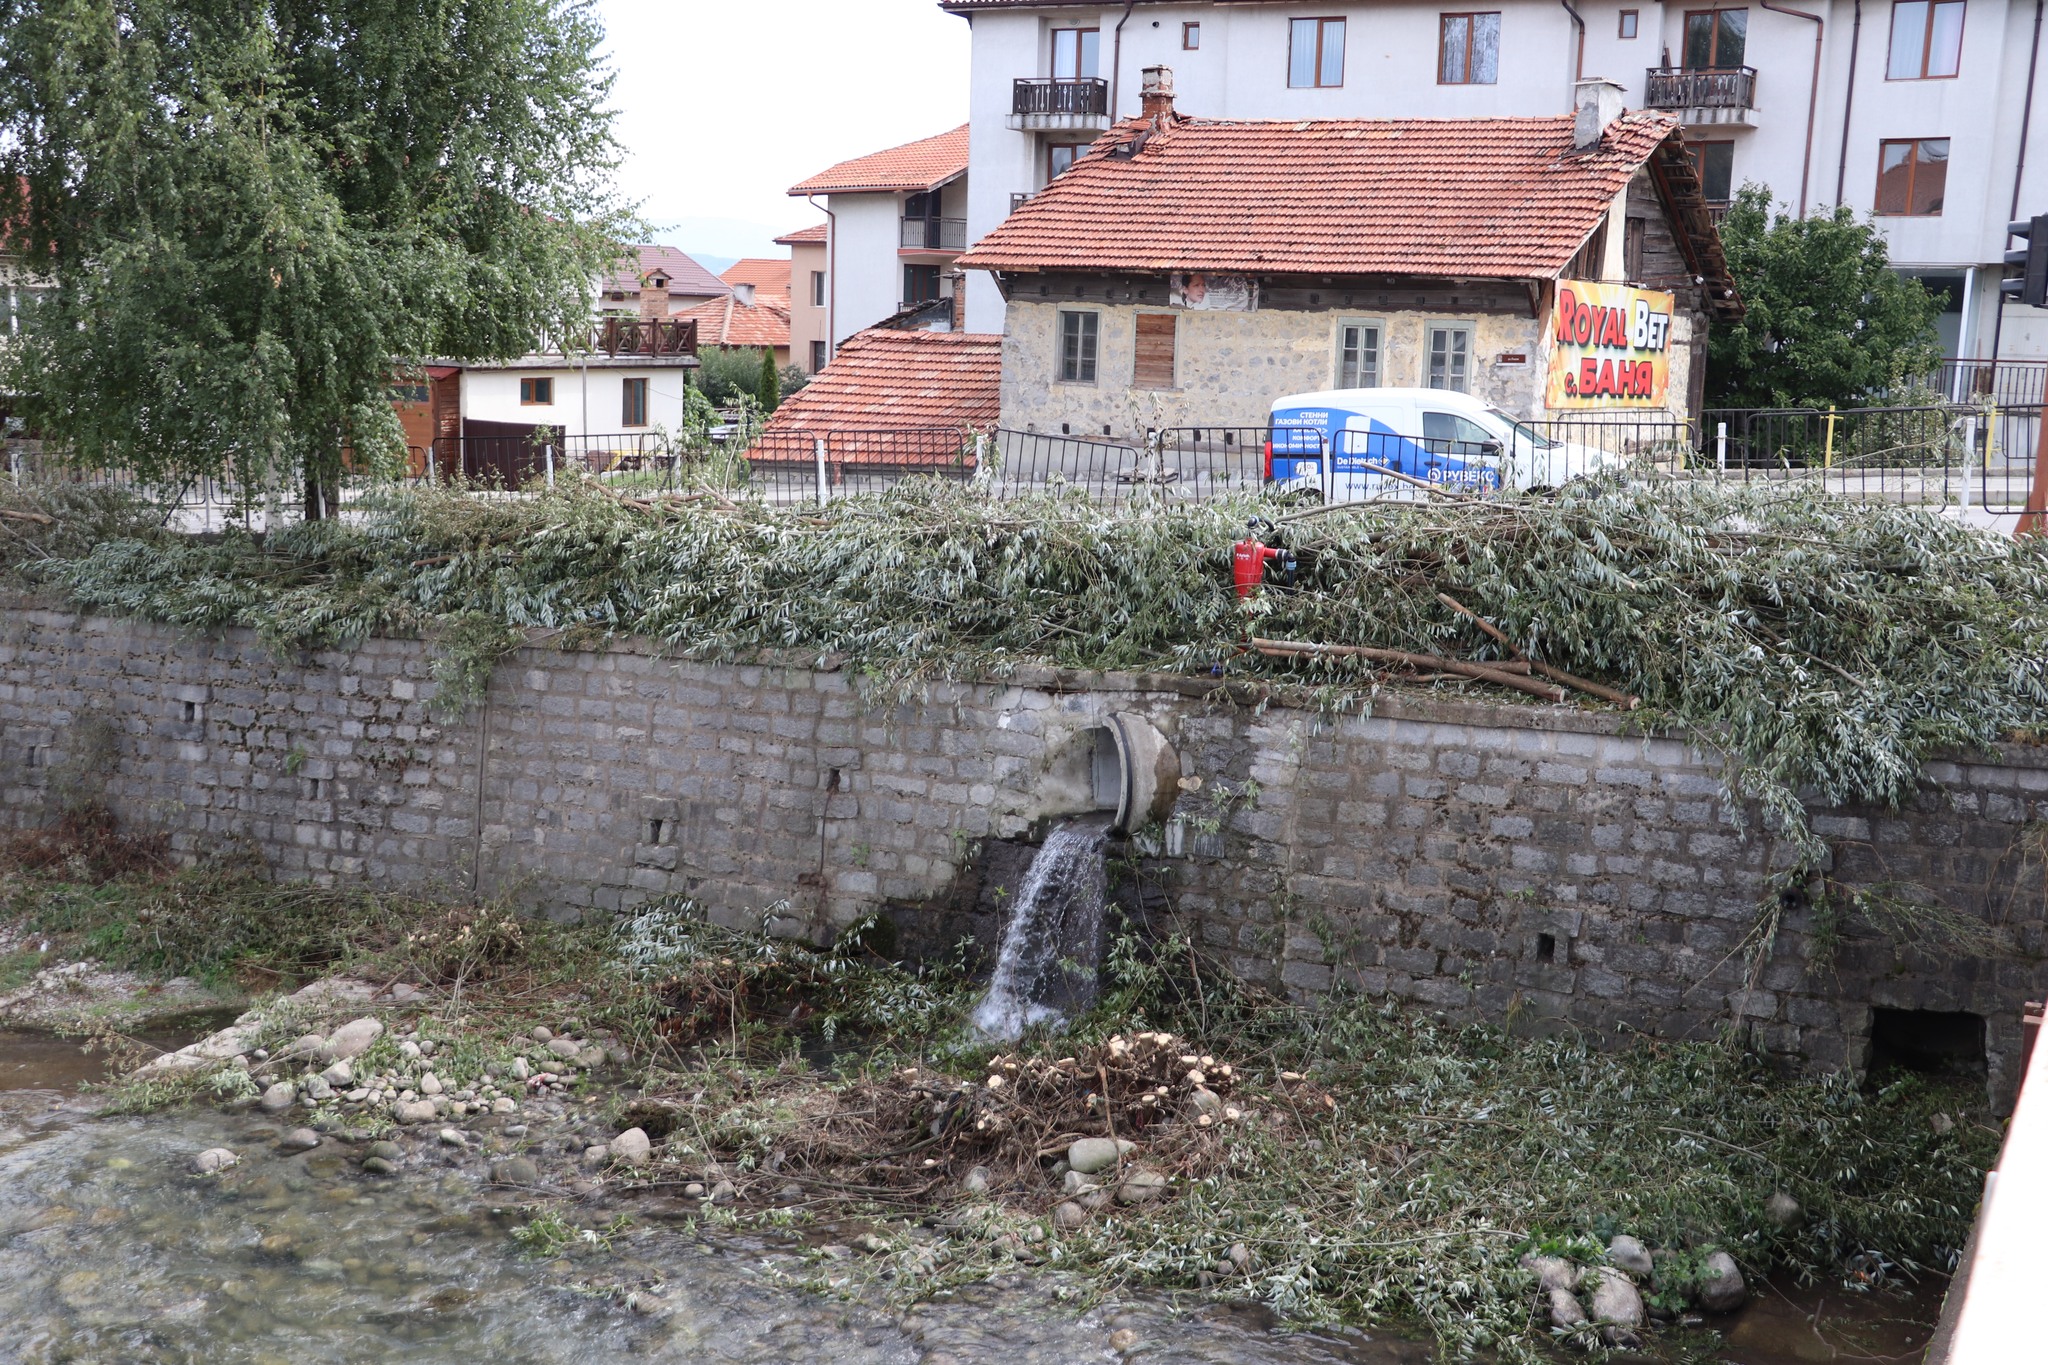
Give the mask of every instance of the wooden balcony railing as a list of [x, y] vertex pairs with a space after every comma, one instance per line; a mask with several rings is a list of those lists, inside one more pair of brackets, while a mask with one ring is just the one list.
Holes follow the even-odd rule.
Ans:
[[1060, 115], [1106, 117], [1108, 113], [1108, 81], [1098, 78], [1018, 78], [1013, 83], [1013, 116]]
[[966, 244], [966, 220], [958, 218], [927, 218], [906, 216], [901, 219], [900, 244], [903, 249], [954, 252], [964, 251]]
[[1667, 67], [1651, 68], [1647, 71], [1646, 104], [1649, 108], [1665, 110], [1706, 108], [1741, 110], [1753, 110], [1756, 70], [1745, 66], [1737, 68], [1689, 69]]
[[696, 319], [646, 319], [614, 316], [601, 319], [591, 330], [587, 349], [593, 354], [602, 354], [607, 356], [686, 357], [698, 354]]

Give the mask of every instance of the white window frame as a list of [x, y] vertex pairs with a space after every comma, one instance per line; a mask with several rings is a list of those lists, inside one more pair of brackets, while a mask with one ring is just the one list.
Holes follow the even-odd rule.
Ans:
[[[1431, 321], [1425, 324], [1422, 387], [1470, 394], [1474, 368], [1476, 325], [1468, 321]], [[1432, 382], [1438, 334], [1448, 335], [1457, 334], [1464, 337], [1463, 360], [1464, 382], [1462, 386], [1450, 383], [1450, 350], [1445, 351], [1446, 383], [1440, 385]]]
[[[1341, 316], [1336, 320], [1333, 350], [1333, 389], [1383, 387], [1387, 329], [1383, 320], [1378, 318]], [[1374, 336], [1370, 382], [1351, 384], [1344, 383], [1345, 352], [1345, 333], [1348, 328], [1372, 329]]]

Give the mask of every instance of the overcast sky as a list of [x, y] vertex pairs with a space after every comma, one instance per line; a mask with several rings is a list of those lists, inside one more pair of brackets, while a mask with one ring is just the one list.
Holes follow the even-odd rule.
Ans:
[[627, 151], [620, 186], [657, 230], [657, 241], [710, 257], [785, 255], [772, 238], [823, 219], [802, 199], [787, 198], [787, 187], [838, 161], [944, 131], [967, 121], [968, 25], [963, 19], [941, 12], [935, 0], [597, 0], [616, 74], [617, 132]]

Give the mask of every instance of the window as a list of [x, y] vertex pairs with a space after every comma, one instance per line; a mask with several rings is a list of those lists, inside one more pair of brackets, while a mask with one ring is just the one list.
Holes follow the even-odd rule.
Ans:
[[1939, 216], [1942, 212], [1950, 140], [1943, 138], [1881, 141], [1875, 212], [1882, 215]]
[[1343, 84], [1345, 33], [1345, 20], [1341, 18], [1292, 19], [1290, 28], [1289, 86], [1293, 88], [1315, 88], [1338, 87]]
[[520, 401], [522, 405], [551, 405], [553, 401], [553, 378], [521, 378], [520, 383]]
[[1093, 312], [1077, 311], [1061, 311], [1060, 316], [1060, 337], [1059, 376], [1062, 383], [1096, 383], [1099, 315]]
[[1100, 29], [1085, 29], [1053, 29], [1052, 34], [1052, 75], [1055, 79], [1070, 80], [1094, 78], [1098, 73]]
[[1632, 217], [1626, 218], [1624, 244], [1624, 277], [1628, 282], [1641, 284], [1645, 277], [1648, 218]]
[[1701, 141], [1686, 143], [1686, 151], [1702, 184], [1705, 199], [1711, 204], [1725, 204], [1731, 200], [1734, 143], [1730, 141]]
[[1342, 389], [1377, 387], [1380, 382], [1381, 325], [1376, 322], [1347, 321], [1339, 322], [1338, 329], [1335, 388]]
[[1623, 40], [1633, 40], [1639, 36], [1639, 11], [1632, 9], [1624, 9], [1619, 12], [1619, 22], [1618, 37]]
[[828, 360], [828, 346], [824, 340], [813, 340], [809, 343], [810, 365], [810, 372], [814, 374], [820, 372], [826, 367]]
[[1087, 149], [1087, 144], [1067, 144], [1055, 143], [1048, 146], [1048, 156], [1047, 175], [1048, 181], [1055, 179], [1066, 171]]
[[810, 284], [811, 306], [816, 307], [824, 307], [826, 303], [826, 272], [813, 270], [810, 274]]
[[1430, 453], [1469, 457], [1485, 454], [1487, 445], [1500, 445], [1498, 437], [1476, 423], [1458, 414], [1425, 411], [1422, 415], [1422, 431], [1424, 446]]
[[1747, 9], [1714, 9], [1688, 12], [1685, 16], [1685, 32], [1682, 67], [1687, 70], [1734, 69], [1745, 65]]
[[1175, 387], [1176, 367], [1177, 315], [1170, 313], [1139, 313], [1136, 318], [1136, 339], [1133, 386], [1140, 389], [1171, 389]]
[[626, 427], [640, 427], [648, 424], [648, 378], [625, 378], [622, 383], [622, 425]]
[[941, 298], [940, 283], [940, 268], [935, 265], [905, 265], [904, 270], [904, 285], [903, 302], [907, 304], [929, 302]]
[[1887, 79], [1898, 80], [1951, 78], [1958, 75], [1965, 10], [1964, 0], [1899, 0], [1893, 11]]
[[1462, 326], [1430, 327], [1428, 335], [1427, 388], [1468, 392], [1471, 342], [1471, 328]]
[[1190, 51], [1199, 50], [1201, 43], [1201, 24], [1197, 22], [1184, 22], [1182, 26], [1182, 49]]
[[1439, 84], [1493, 84], [1497, 82], [1498, 57], [1501, 14], [1497, 12], [1485, 13], [1445, 14], [1440, 16], [1440, 54], [1438, 80]]

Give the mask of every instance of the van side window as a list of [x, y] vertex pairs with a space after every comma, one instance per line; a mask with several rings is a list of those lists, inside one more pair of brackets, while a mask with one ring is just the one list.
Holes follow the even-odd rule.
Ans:
[[1346, 389], [1377, 387], [1380, 383], [1381, 325], [1377, 322], [1347, 320], [1341, 320], [1338, 326], [1335, 389]]
[[1423, 437], [1428, 449], [1435, 453], [1446, 453], [1459, 455], [1478, 454], [1482, 445], [1498, 440], [1495, 436], [1479, 425], [1457, 414], [1425, 411], [1422, 415]]

